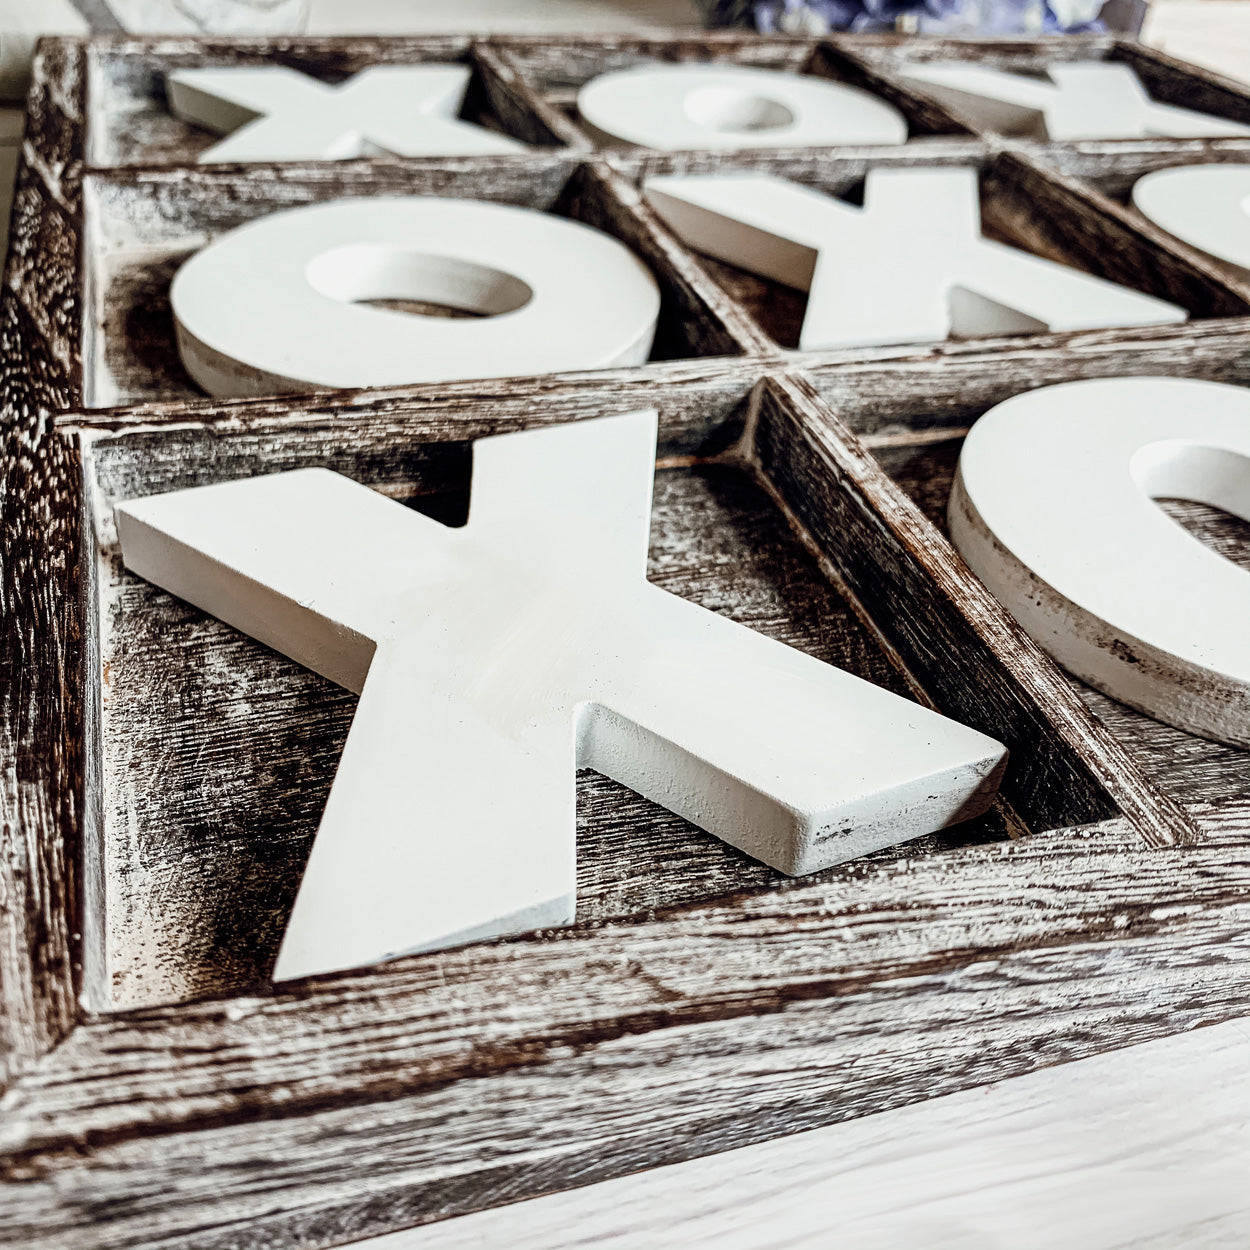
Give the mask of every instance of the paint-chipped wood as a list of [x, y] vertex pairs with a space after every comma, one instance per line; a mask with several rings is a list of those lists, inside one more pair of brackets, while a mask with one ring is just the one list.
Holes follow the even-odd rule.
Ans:
[[77, 1013], [74, 965], [80, 882], [79, 846], [83, 619], [77, 599], [77, 492], [68, 479], [68, 447], [52, 432], [48, 414], [75, 401], [77, 349], [76, 229], [80, 171], [73, 139], [82, 122], [83, 70], [80, 45], [66, 41], [46, 47], [36, 62], [30, 112], [45, 140], [19, 172], [13, 215], [14, 241], [0, 294], [0, 602], [0, 1087], [36, 1063], [73, 1026]]

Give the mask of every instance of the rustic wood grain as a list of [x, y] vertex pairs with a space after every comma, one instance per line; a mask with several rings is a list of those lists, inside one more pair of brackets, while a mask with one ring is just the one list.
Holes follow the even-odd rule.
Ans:
[[927, 36], [923, 39], [892, 33], [836, 34], [827, 39], [830, 44], [849, 57], [886, 66], [952, 60], [974, 60], [996, 69], [1011, 71], [1038, 72], [1053, 62], [1106, 59], [1114, 53], [1118, 42], [1115, 36], [1108, 34], [1056, 35], [1027, 38], [1018, 36], [994, 37]]
[[878, 69], [871, 61], [855, 56], [853, 44], [824, 41], [813, 54], [808, 71], [858, 87], [890, 102], [904, 114], [908, 123], [909, 137], [912, 142], [923, 136], [949, 136], [965, 139], [976, 133], [965, 121], [939, 101], [915, 89], [912, 85]]
[[1127, 205], [1133, 184], [1147, 173], [1183, 165], [1250, 162], [1250, 138], [1211, 140], [1150, 139], [1138, 140], [1085, 141], [1039, 145], [1031, 149], [1033, 159], [1062, 174], [1088, 185], [1122, 205]]
[[[725, 153], [721, 152], [662, 153], [637, 151], [610, 155], [608, 162], [641, 191], [649, 177], [666, 175], [683, 176], [749, 171], [772, 174], [853, 202], [862, 202], [863, 181], [869, 171], [877, 167], [921, 168], [980, 165], [987, 159], [987, 148], [976, 140], [950, 140], [940, 143], [899, 146], [827, 149], [791, 149]], [[730, 265], [696, 253], [694, 262], [749, 316], [766, 351], [797, 348], [808, 295]]]
[[1250, 160], [1250, 140], [1224, 140], [1220, 141], [1125, 144], [1050, 145], [1032, 154], [1037, 164], [1047, 167], [1054, 174], [1085, 186], [1105, 217], [1117, 218], [1125, 229], [1150, 241], [1156, 251], [1172, 257], [1184, 257], [1188, 270], [1213, 275], [1224, 285], [1235, 290], [1243, 300], [1250, 301], [1250, 282], [1233, 267], [1226, 265], [1166, 231], [1132, 206], [1130, 199], [1132, 187], [1139, 177], [1155, 170], [1185, 165], [1235, 162], [1244, 163]]
[[485, 95], [494, 114], [504, 122], [508, 132], [532, 144], [562, 145], [574, 149], [589, 149], [591, 145], [565, 115], [532, 86], [504, 50], [483, 43], [476, 45], [474, 53]]
[[[1244, 897], [1250, 878], [1250, 814], [1243, 803], [1212, 812], [1209, 838], [1200, 847], [1147, 851], [1123, 821], [853, 871], [837, 881], [669, 911], [652, 921], [402, 960], [366, 977], [332, 977], [288, 992], [103, 1018], [84, 1026], [7, 1100], [4, 1133], [9, 1182], [1, 1226], [8, 1238], [37, 1250], [71, 1241], [85, 1250], [149, 1239], [171, 1246], [324, 1245], [765, 1138], [931, 1097], [974, 1080], [1000, 1079], [1106, 1047], [1133, 1043], [1243, 1011], [1250, 964]], [[1158, 879], [1170, 881], [1169, 906], [1159, 907]]]
[[970, 342], [935, 345], [909, 358], [852, 363], [840, 352], [803, 354], [805, 372], [851, 430], [875, 446], [890, 439], [914, 443], [947, 430], [962, 432], [990, 407], [1018, 393], [1040, 387], [1089, 378], [1160, 375], [1197, 378], [1250, 386], [1250, 327], [1240, 318], [1189, 325], [1144, 328], [1135, 332], [1099, 331], [994, 340], [986, 351]]
[[538, 92], [549, 98], [570, 103], [582, 85], [596, 76], [646, 63], [724, 62], [780, 71], [801, 72], [820, 44], [813, 38], [770, 37], [740, 32], [710, 31], [687, 36], [651, 37], [630, 35], [577, 38], [542, 36], [493, 36], [490, 45], [502, 50]]
[[905, 115], [912, 137], [956, 135], [966, 138], [972, 133], [942, 106], [894, 78], [878, 74], [874, 68], [824, 41], [791, 37], [773, 38], [722, 33], [694, 38], [649, 39], [632, 37], [588, 39], [573, 44], [562, 40], [527, 38], [498, 38], [493, 42], [531, 83], [535, 93], [559, 110], [583, 140], [613, 151], [635, 150], [632, 145], [604, 137], [585, 128], [576, 111], [577, 90], [593, 77], [647, 63], [723, 63], [818, 76], [864, 88], [890, 101]]
[[1235, 282], [1225, 270], [1145, 220], [1040, 163], [1023, 151], [1004, 152], [987, 168], [982, 188], [987, 221], [1010, 241], [1042, 256], [1081, 268], [1097, 276], [1180, 304], [1195, 318], [1245, 317], [1250, 311], [1250, 284]]
[[1245, 1183], [1245, 1159], [1250, 1156], [1250, 1028], [1238, 1020], [849, 1122], [432, 1225], [390, 1234], [367, 1244], [367, 1250], [475, 1250], [504, 1245], [515, 1250], [737, 1250], [827, 1250], [832, 1241], [842, 1250], [923, 1246], [925, 1250], [967, 1250], [971, 1246], [1048, 1250], [1063, 1244], [1087, 1250], [1121, 1250], [1128, 1245], [1163, 1250], [1242, 1245], [1250, 1240], [1250, 1192]]
[[584, 164], [569, 184], [563, 206], [573, 218], [616, 235], [646, 262], [661, 283], [667, 299], [661, 307], [652, 359], [670, 359], [696, 355], [765, 354], [770, 346], [753, 321], [729, 298], [659, 219], [636, 188], [607, 163]]
[[83, 621], [76, 600], [77, 493], [66, 484], [68, 449], [50, 430], [48, 413], [73, 401], [76, 391], [78, 293], [75, 279], [80, 163], [76, 140], [82, 118], [83, 78], [81, 44], [67, 40], [44, 47], [37, 59], [30, 114], [36, 137], [28, 146], [15, 193], [11, 252], [0, 297], [0, 641], [0, 1090], [65, 1035], [76, 1017], [74, 963], [78, 908], [78, 807], [82, 765], [79, 720], [82, 685], [80, 642]]
[[[1142, 771], [1166, 793], [1184, 804], [1250, 797], [1250, 751], [1200, 738], [1135, 711], [1069, 677], [1082, 700], [1112, 732]], [[867, 442], [876, 459], [936, 527], [947, 534], [946, 505], [962, 442], [961, 434], [952, 434], [940, 440], [912, 443], [890, 440], [874, 447], [871, 440]], [[1160, 507], [1219, 553], [1250, 570], [1250, 525], [1215, 509], [1180, 501], [1165, 501]]]
[[[355, 697], [118, 569], [113, 551], [108, 606], [113, 621], [100, 649], [105, 680], [102, 761], [105, 874], [112, 890], [106, 934], [110, 1007], [127, 1007], [239, 992], [267, 982], [355, 708]], [[768, 499], [738, 469], [712, 467], [663, 471], [657, 478], [649, 577], [663, 587], [895, 691], [908, 694], [907, 684], [872, 635], [797, 543]], [[631, 914], [786, 879], [605, 778], [584, 772], [579, 783], [578, 916], [584, 923]], [[899, 851], [915, 855], [991, 836], [1002, 820], [982, 819]], [[416, 497], [414, 505], [441, 517], [466, 513], [468, 456], [459, 458], [466, 490]]]
[[[845, 424], [858, 435], [876, 460], [936, 528], [946, 535], [946, 506], [962, 440], [968, 428], [991, 407], [1022, 391], [1081, 378], [1161, 374], [1192, 377], [1243, 385], [1250, 381], [1250, 337], [1241, 332], [1213, 334], [1196, 341], [1188, 330], [1169, 341], [1142, 342], [1131, 354], [1122, 345], [1088, 344], [1077, 361], [1069, 350], [994, 354], [957, 360], [897, 362], [888, 366], [849, 366], [812, 371], [809, 377]], [[1250, 753], [1190, 735], [1132, 710], [1078, 682], [1072, 682], [1081, 698], [1111, 730], [1139, 766], [1166, 794], [1186, 804], [1250, 796]], [[1216, 510], [1170, 500], [1160, 506], [1225, 557], [1250, 566], [1250, 526]]]
[[1227, 118], [1245, 124], [1250, 123], [1250, 96], [1245, 83], [1206, 68], [1187, 63], [1158, 50], [1132, 40], [1117, 41], [1112, 59], [1125, 62], [1134, 70], [1152, 97], [1163, 102]]

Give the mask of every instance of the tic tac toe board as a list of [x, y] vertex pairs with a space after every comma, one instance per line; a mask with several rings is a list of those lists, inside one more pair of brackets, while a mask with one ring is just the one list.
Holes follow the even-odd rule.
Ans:
[[[1250, 160], [1249, 140], [1048, 143], [982, 131], [898, 77], [906, 58], [974, 59], [1034, 71], [1061, 57], [1127, 61], [1155, 98], [1250, 123], [1250, 98], [1231, 82], [1110, 37], [1024, 42], [710, 36], [696, 39], [74, 40], [45, 41], [37, 63], [2, 299], [4, 679], [0, 910], [0, 1152], [5, 1168], [0, 1241], [39, 1248], [326, 1246], [882, 1110], [1243, 1013], [1250, 990], [1250, 754], [1155, 723], [1067, 678], [1019, 630], [956, 556], [943, 531], [946, 500], [963, 434], [994, 403], [1037, 386], [1084, 378], [1160, 373], [1250, 385], [1250, 289], [1133, 212], [1127, 194], [1138, 175], [1170, 165]], [[118, 499], [298, 467], [327, 465], [449, 523], [464, 518], [474, 438], [651, 406], [661, 414], [649, 576], [657, 584], [972, 725], [1008, 744], [1011, 760], [996, 807], [977, 820], [802, 880], [786, 879], [594, 773], [578, 778], [579, 921], [574, 927], [431, 954], [273, 989], [268, 978], [355, 704], [345, 692], [122, 570], [111, 509]], [[228, 229], [282, 207], [381, 193], [452, 195], [524, 205], [585, 222], [620, 238], [655, 274], [663, 301], [652, 361], [627, 370], [236, 401], [207, 401], [188, 380], [175, 351], [168, 283], [182, 259]], [[853, 199], [869, 169], [905, 166], [976, 167], [986, 234], [1185, 306], [1187, 325], [949, 341], [933, 347], [796, 352], [804, 297], [689, 251], [648, 208], [640, 189], [649, 174], [762, 169]], [[367, 65], [465, 61], [474, 72], [464, 116], [533, 145], [516, 156], [196, 167], [210, 136], [170, 116], [163, 81], [172, 67], [278, 62], [334, 82]], [[666, 153], [597, 145], [576, 115], [576, 88], [599, 72], [650, 60], [719, 60], [862, 85], [902, 109], [912, 138], [899, 148]], [[1177, 522], [1250, 568], [1250, 527], [1193, 503], [1163, 502]]]

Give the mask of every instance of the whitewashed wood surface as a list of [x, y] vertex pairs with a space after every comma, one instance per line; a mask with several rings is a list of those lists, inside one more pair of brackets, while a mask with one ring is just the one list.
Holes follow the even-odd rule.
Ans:
[[1237, 1021], [838, 1125], [360, 1243], [372, 1250], [567, 1250], [593, 1246], [601, 1250], [780, 1250], [1104, 1250], [1239, 1250], [1250, 1243], [1250, 1022]]
[[[571, 1250], [575, 1247], [746, 1250], [837, 1246], [839, 1250], [1121, 1250], [1240, 1250], [1250, 1244], [1250, 1025], [1238, 1021], [851, 1122], [361, 1243], [370, 1250]], [[697, 21], [691, 0], [311, 0], [309, 33], [473, 31], [628, 31]], [[1250, 81], [1250, 0], [1158, 0], [1151, 8], [1145, 39], [1173, 54]], [[20, 110], [0, 108], [0, 239], [5, 237]], [[78, 28], [67, 0], [0, 0], [0, 32], [18, 15], [46, 14], [48, 31]]]

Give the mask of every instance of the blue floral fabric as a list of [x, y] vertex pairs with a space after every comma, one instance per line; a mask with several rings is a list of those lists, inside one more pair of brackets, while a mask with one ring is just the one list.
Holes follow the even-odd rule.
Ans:
[[831, 31], [889, 31], [900, 27], [924, 33], [1031, 34], [1081, 32], [1104, 29], [1096, 17], [1103, 0], [707, 0], [709, 23], [714, 26], [747, 26], [765, 33], [819, 34]]

